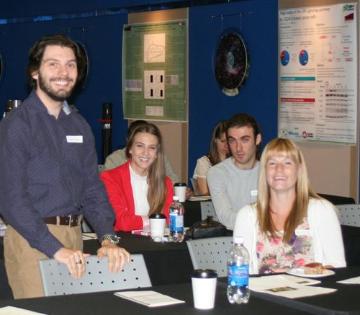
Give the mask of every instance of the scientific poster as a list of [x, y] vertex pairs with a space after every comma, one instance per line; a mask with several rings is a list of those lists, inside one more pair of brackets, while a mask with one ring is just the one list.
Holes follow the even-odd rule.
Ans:
[[309, 7], [279, 10], [279, 127], [278, 132], [279, 136], [297, 140], [334, 142], [352, 144], [356, 144], [357, 124], [357, 41], [357, 9], [354, 3], [327, 6]]
[[187, 84], [187, 25], [186, 21], [170, 21], [168, 22], [149, 24], [133, 24], [124, 26], [123, 35], [123, 109], [124, 119], [142, 119], [172, 121], [187, 121], [187, 94], [186, 90]]

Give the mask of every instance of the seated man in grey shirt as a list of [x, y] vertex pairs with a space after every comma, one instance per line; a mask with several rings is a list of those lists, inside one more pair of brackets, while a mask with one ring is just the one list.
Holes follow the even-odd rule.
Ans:
[[[105, 161], [104, 168], [106, 170], [112, 169], [126, 162], [127, 160], [125, 152], [125, 148], [121, 149], [120, 149], [113, 152], [107, 157]], [[164, 158], [165, 166], [165, 172], [167, 176], [171, 179], [173, 183], [175, 183], [179, 181], [179, 179], [177, 175], [173, 170], [169, 160], [168, 159], [165, 154]], [[134, 128], [139, 125], [145, 122], [147, 122], [143, 120], [138, 120], [134, 121], [129, 125], [127, 137], [128, 138]]]
[[261, 134], [258, 126], [254, 118], [246, 114], [241, 113], [234, 116], [228, 121], [226, 132], [227, 139], [230, 151], [232, 156], [210, 168], [207, 177], [208, 185], [216, 213], [219, 221], [229, 229], [233, 230], [237, 213], [243, 206], [256, 201], [257, 195], [257, 188], [259, 172], [259, 164], [257, 158], [257, 149], [261, 141]]

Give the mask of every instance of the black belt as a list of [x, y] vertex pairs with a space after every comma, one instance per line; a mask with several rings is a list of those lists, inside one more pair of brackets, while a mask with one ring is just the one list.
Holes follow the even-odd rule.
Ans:
[[69, 215], [67, 216], [60, 216], [48, 217], [43, 219], [46, 224], [63, 225], [72, 227], [77, 226], [81, 224], [82, 216], [83, 215]]

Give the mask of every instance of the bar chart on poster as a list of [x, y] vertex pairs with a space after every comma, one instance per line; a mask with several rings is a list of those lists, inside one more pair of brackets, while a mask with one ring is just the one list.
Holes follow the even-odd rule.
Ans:
[[342, 3], [342, 4], [315, 6], [279, 10], [279, 128], [278, 132], [280, 136], [303, 141], [318, 141], [351, 144], [355, 144], [357, 137], [357, 88], [358, 84], [357, 73], [357, 8], [356, 3]]
[[125, 25], [123, 31], [123, 103], [124, 118], [128, 119], [146, 119], [168, 121], [187, 121], [187, 95], [186, 91], [187, 81], [187, 23], [184, 21], [168, 21], [170, 22], [135, 24]]

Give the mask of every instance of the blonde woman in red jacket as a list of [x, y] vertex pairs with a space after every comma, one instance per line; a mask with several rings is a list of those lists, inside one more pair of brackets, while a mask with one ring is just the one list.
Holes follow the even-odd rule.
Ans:
[[109, 199], [116, 216], [114, 231], [128, 231], [147, 228], [149, 225], [149, 216], [153, 213], [163, 213], [169, 219], [169, 207], [172, 201], [173, 193], [173, 185], [169, 177], [165, 176], [164, 157], [163, 150], [162, 137], [158, 128], [152, 123], [145, 122], [134, 128], [130, 135], [128, 141], [126, 148], [127, 162], [113, 169], [102, 172], [100, 176], [105, 185]]

